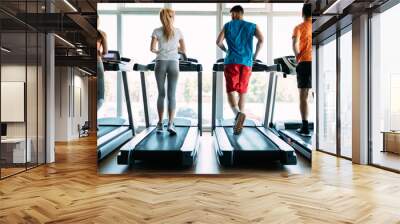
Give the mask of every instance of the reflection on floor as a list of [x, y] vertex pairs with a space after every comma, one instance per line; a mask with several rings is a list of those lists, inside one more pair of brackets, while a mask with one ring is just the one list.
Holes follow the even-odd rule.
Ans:
[[5, 168], [1, 168], [1, 178], [5, 178], [6, 177], [20, 172], [25, 171], [25, 167], [9, 167]]
[[20, 164], [22, 163], [15, 164], [6, 164], [1, 162], [3, 161], [0, 161], [0, 167], [1, 165], [0, 172], [0, 177], [3, 178], [19, 173], [31, 168], [35, 167], [38, 165], [35, 163]]
[[399, 171], [400, 171], [400, 155], [390, 152], [388, 152], [374, 151], [373, 158], [373, 164], [374, 164], [392, 169]]
[[175, 166], [158, 166], [155, 164], [144, 164], [138, 165], [129, 169], [128, 166], [117, 164], [117, 160], [118, 150], [117, 150], [99, 163], [99, 167], [98, 174], [135, 174], [158, 173], [172, 174], [176, 173], [181, 174], [234, 174], [259, 171], [270, 172], [279, 172], [285, 175], [300, 174], [309, 173], [311, 169], [311, 163], [300, 155], [297, 155], [298, 163], [297, 165], [289, 165], [283, 166], [278, 163], [273, 163], [256, 165], [252, 164], [248, 165], [244, 165], [226, 168], [219, 166], [215, 154], [213, 147], [213, 139], [210, 133], [203, 133], [203, 134], [199, 151], [196, 164], [191, 168], [178, 168]]

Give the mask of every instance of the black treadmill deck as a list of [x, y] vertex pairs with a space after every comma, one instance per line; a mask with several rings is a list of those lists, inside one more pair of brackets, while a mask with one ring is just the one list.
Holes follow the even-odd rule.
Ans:
[[269, 139], [264, 135], [255, 127], [244, 127], [242, 131], [239, 135], [235, 135], [233, 132], [233, 128], [231, 127], [227, 127], [225, 126], [224, 128], [228, 138], [231, 144], [235, 150], [246, 151], [276, 151], [280, 149]]
[[164, 127], [164, 131], [160, 133], [157, 132], [155, 128], [144, 138], [135, 146], [131, 153], [132, 162], [136, 161], [149, 162], [156, 162], [159, 164], [180, 164], [184, 166], [191, 166], [193, 163], [195, 154], [196, 154], [197, 147], [192, 148], [188, 149], [185, 145], [188, 140], [198, 141], [197, 135], [200, 133], [192, 130], [198, 128], [188, 125], [177, 125], [176, 127], [177, 135], [170, 135], [168, 131]]
[[[311, 160], [312, 154], [312, 137], [307, 137], [299, 135], [296, 131], [295, 129], [282, 129], [284, 130], [279, 130], [279, 133], [287, 143], [291, 145], [294, 149], [298, 151], [306, 158], [310, 160]], [[311, 130], [311, 136], [314, 134], [313, 130], [312, 132]]]
[[220, 164], [227, 166], [243, 163], [253, 163], [279, 161], [283, 164], [292, 165], [296, 164], [296, 158], [293, 150], [290, 146], [283, 142], [276, 143], [273, 141], [281, 139], [270, 139], [269, 136], [276, 137], [267, 129], [263, 129], [263, 127], [258, 127], [255, 123], [250, 120], [246, 120], [245, 125], [242, 130], [242, 132], [238, 135], [233, 134], [232, 120], [222, 120], [214, 132], [219, 147], [216, 148]]
[[180, 151], [181, 148], [186, 137], [190, 127], [186, 126], [182, 126], [184, 127], [176, 127], [177, 134], [175, 135], [170, 135], [164, 127], [164, 132], [158, 133], [155, 129], [135, 147], [134, 151]]

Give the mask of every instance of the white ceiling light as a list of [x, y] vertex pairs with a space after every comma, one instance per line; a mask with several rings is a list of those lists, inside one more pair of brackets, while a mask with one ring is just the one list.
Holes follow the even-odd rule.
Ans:
[[1, 46], [1, 51], [3, 51], [7, 53], [10, 53], [12, 51], [6, 48], [2, 47]]
[[74, 12], [78, 12], [78, 11], [68, 0], [64, 0], [64, 1]]
[[58, 38], [58, 39], [62, 41], [66, 44], [73, 48], [75, 48], [75, 45], [65, 39], [60, 36], [56, 34], [53, 35]]

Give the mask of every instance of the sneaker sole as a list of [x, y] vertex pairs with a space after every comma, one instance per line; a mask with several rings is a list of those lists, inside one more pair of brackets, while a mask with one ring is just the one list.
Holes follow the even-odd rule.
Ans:
[[171, 135], [176, 135], [176, 131], [174, 131], [170, 129], [168, 129], [168, 131], [170, 134]]
[[246, 116], [244, 113], [240, 113], [238, 116], [236, 123], [234, 127], [234, 134], [240, 134], [243, 128], [243, 126]]

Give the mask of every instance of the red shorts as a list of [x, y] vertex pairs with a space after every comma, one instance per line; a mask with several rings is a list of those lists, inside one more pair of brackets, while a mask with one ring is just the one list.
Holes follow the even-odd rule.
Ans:
[[243, 65], [241, 64], [229, 64], [224, 66], [224, 73], [226, 81], [226, 89], [227, 93], [235, 91], [242, 94], [247, 92], [248, 85], [252, 70], [252, 67]]

